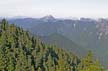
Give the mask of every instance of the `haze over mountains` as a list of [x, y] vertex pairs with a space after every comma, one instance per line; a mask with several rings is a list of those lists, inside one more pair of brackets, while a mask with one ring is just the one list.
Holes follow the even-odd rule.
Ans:
[[[50, 42], [48, 41], [55, 42], [56, 38], [57, 39], [58, 42], [57, 45], [60, 46], [66, 46], [65, 41], [63, 45], [59, 44], [60, 41], [58, 41], [59, 40], [66, 41], [72, 41], [73, 44], [73, 41], [76, 45], [80, 46], [80, 50], [81, 49], [85, 48], [84, 52], [87, 48], [87, 50], [92, 50], [97, 57], [100, 58], [101, 62], [104, 64], [108, 64], [107, 62], [108, 56], [108, 51], [107, 53], [108, 47], [108, 43], [107, 45], [108, 39], [108, 19], [104, 19], [102, 18], [95, 20], [96, 19], [87, 18], [73, 19], [57, 19], [52, 16], [46, 16], [42, 18], [24, 18], [8, 19], [9, 23], [14, 23], [19, 26], [25, 29], [25, 30], [29, 30], [33, 35], [41, 36], [44, 41], [48, 43]], [[70, 49], [71, 46], [70, 44], [70, 47], [65, 47], [65, 49]], [[51, 36], [55, 34], [55, 35], [57, 37]], [[65, 36], [61, 38], [59, 36]], [[68, 38], [64, 40], [63, 40], [64, 38]], [[47, 40], [44, 39], [48, 38], [47, 39]], [[82, 52], [84, 51], [82, 50], [81, 50]], [[48, 37], [49, 36], [51, 37]], [[58, 39], [59, 38], [61, 39]], [[81, 48], [82, 47], [84, 48]]]

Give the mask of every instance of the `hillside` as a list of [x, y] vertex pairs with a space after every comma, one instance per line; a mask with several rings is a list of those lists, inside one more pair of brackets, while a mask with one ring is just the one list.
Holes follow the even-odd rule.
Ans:
[[57, 46], [65, 49], [65, 50], [74, 52], [77, 56], [84, 56], [86, 52], [87, 54], [88, 50], [87, 49], [82, 47], [75, 43], [71, 40], [70, 40], [67, 38], [59, 34], [56, 33], [48, 36], [43, 36], [39, 38], [44, 42], [44, 43], [52, 45], [56, 45]]
[[97, 60], [94, 60], [93, 56], [91, 52], [88, 53], [86, 57], [81, 59], [79, 58], [75, 55], [71, 53], [68, 53], [64, 50], [60, 48], [58, 48], [54, 46], [50, 46], [43, 43], [37, 38], [29, 34], [29, 32], [25, 31], [22, 29], [12, 24], [13, 25], [9, 25], [7, 21], [4, 19], [3, 19], [0, 26], [0, 71], [88, 71], [86, 70], [95, 71], [102, 71], [104, 70], [102, 66], [101, 66]]

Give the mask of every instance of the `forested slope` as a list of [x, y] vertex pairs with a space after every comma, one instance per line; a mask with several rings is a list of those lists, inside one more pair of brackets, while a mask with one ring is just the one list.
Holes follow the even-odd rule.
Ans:
[[3, 19], [0, 26], [0, 71], [102, 71], [104, 70], [102, 66], [99, 64], [98, 60], [95, 60], [91, 52], [89, 52], [85, 58], [79, 58], [71, 52], [68, 52], [68, 53], [64, 50], [55, 46], [47, 45], [42, 42], [37, 38], [31, 35], [30, 35], [28, 31], [23, 31], [23, 29], [19, 28], [12, 24], [13, 25], [9, 25], [7, 21], [4, 19]]
[[72, 51], [72, 52], [76, 54], [74, 55], [80, 56], [84, 56], [86, 52], [87, 54], [88, 50], [87, 48], [84, 48], [80, 46], [71, 40], [67, 38], [66, 37], [56, 33], [53, 34], [48, 36], [40, 36], [40, 39], [46, 44], [53, 45], [57, 45], [55, 46], [60, 47], [68, 51]]

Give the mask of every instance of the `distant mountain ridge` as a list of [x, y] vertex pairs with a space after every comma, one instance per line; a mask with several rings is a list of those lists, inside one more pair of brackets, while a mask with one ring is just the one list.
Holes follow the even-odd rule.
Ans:
[[40, 18], [41, 20], [45, 21], [45, 22], [57, 20], [51, 15], [47, 15], [47, 16]]

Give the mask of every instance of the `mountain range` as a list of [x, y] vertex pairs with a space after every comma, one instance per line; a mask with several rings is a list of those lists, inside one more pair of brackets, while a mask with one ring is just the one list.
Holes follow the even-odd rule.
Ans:
[[[61, 45], [65, 43], [66, 44], [68, 44], [65, 47], [68, 45], [68, 49], [71, 42], [72, 47], [71, 45], [72, 50], [77, 49], [79, 50], [78, 46], [73, 42], [69, 41], [69, 43], [65, 37], [58, 34], [55, 34], [51, 35], [51, 39], [50, 37], [48, 37], [49, 39], [45, 39], [47, 40], [43, 42], [44, 41], [40, 39], [39, 36], [34, 36], [29, 33], [29, 31], [26, 31], [19, 27], [14, 25], [15, 24], [9, 24], [7, 20], [6, 22], [6, 19], [3, 19], [0, 23], [0, 71], [107, 71], [107, 69], [106, 69], [102, 66], [98, 60], [99, 59], [95, 59], [94, 56], [90, 50], [87, 54], [86, 52], [84, 57], [75, 56], [77, 54], [72, 51], [67, 51], [62, 48], [57, 47], [59, 46], [53, 45], [52, 44], [52, 43], [48, 44], [44, 42], [46, 42], [50, 39], [51, 41], [52, 38], [53, 43], [57, 43], [58, 44]], [[60, 42], [58, 43], [56, 42]], [[62, 41], [63, 43], [61, 43]]]
[[[107, 53], [108, 47], [108, 43], [107, 45], [108, 39], [108, 19], [99, 18], [99, 19], [84, 18], [76, 19], [66, 19], [54, 18], [54, 17], [50, 15], [51, 16], [46, 16], [42, 18], [15, 18], [15, 19], [13, 18], [8, 20], [9, 22], [21, 27], [26, 30], [30, 31], [33, 35], [39, 36], [44, 42], [45, 40], [45, 43], [51, 43], [55, 44], [55, 42], [57, 42], [56, 45], [64, 48], [71, 51], [72, 50], [76, 52], [78, 52], [79, 51], [75, 51], [79, 49], [82, 54], [85, 54], [81, 52], [83, 52], [87, 50], [87, 51], [89, 50], [93, 51], [93, 52], [97, 58], [99, 58], [102, 64], [107, 65], [108, 63], [107, 61], [108, 57], [108, 51]], [[76, 49], [71, 48], [71, 43], [72, 44], [74, 44]], [[69, 44], [70, 46], [68, 46]]]

